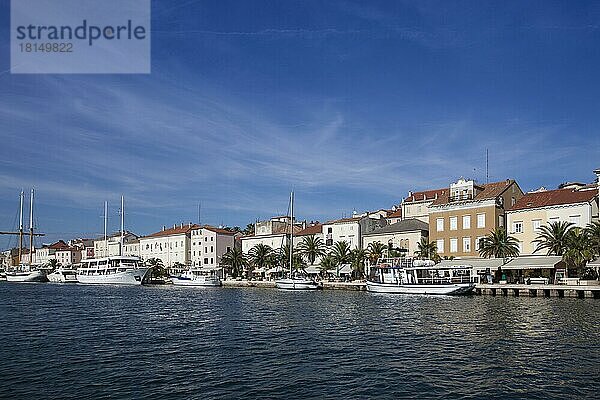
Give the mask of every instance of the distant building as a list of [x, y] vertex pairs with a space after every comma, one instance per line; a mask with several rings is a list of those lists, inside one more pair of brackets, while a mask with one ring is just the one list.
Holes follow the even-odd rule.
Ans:
[[386, 218], [387, 224], [390, 225], [394, 224], [402, 220], [402, 208], [400, 207], [394, 207], [393, 209], [389, 211], [385, 218]]
[[[89, 257], [89, 252], [86, 251], [86, 254], [84, 258], [98, 258], [121, 255], [121, 232], [117, 232], [108, 236], [105, 242], [104, 236], [98, 238], [93, 241], [93, 253], [92, 257]], [[139, 236], [126, 230], [123, 235], [123, 245], [125, 245], [132, 241], [137, 240]]]
[[424, 236], [426, 239], [429, 235], [429, 228], [428, 224], [418, 219], [407, 219], [377, 229], [369, 233], [364, 234], [362, 247], [366, 249], [370, 243], [379, 242], [387, 246], [391, 249], [402, 249], [407, 256], [413, 256], [418, 249], [418, 244]]
[[140, 243], [139, 239], [140, 238], [129, 241], [129, 242], [124, 244], [124, 250], [123, 255], [126, 256], [131, 256], [140, 257]]
[[449, 189], [443, 188], [439, 189], [416, 192], [409, 191], [408, 196], [402, 202], [400, 206], [400, 214], [403, 219], [418, 219], [426, 223], [430, 223], [429, 218], [429, 208], [434, 201]]
[[235, 233], [224, 229], [206, 225], [201, 227], [199, 226], [191, 230], [191, 265], [195, 267], [208, 268], [216, 268], [220, 266], [223, 255], [233, 249], [235, 241]]
[[377, 229], [386, 225], [387, 223], [384, 217], [374, 218], [367, 216], [359, 216], [329, 221], [324, 223], [322, 229], [325, 241], [325, 245], [330, 249], [336, 242], [343, 241], [347, 242], [351, 249], [362, 248], [362, 235], [370, 233]]
[[[278, 250], [287, 246], [289, 242], [290, 226], [290, 216], [277, 216], [279, 217], [274, 217], [267, 221], [256, 222], [254, 234], [241, 237], [241, 245], [242, 251], [247, 255], [251, 248], [258, 244], [263, 244], [269, 246], [274, 250]], [[294, 234], [296, 234], [306, 227], [306, 222], [299, 223], [294, 220], [293, 228], [294, 230]]]
[[519, 241], [520, 250], [522, 255], [529, 255], [534, 254], [538, 243], [534, 242], [539, 232], [541, 227], [557, 221], [570, 222], [577, 227], [583, 228], [592, 222], [598, 221], [598, 189], [594, 187], [589, 187], [569, 185], [562, 189], [535, 192], [526, 194], [515, 203], [507, 212], [508, 232]]
[[82, 255], [83, 250], [73, 247], [65, 247], [67, 248], [62, 248], [56, 251], [55, 256], [58, 263], [63, 266], [69, 266], [80, 263]]
[[505, 226], [505, 210], [514, 206], [519, 199], [523, 196], [523, 192], [515, 181], [508, 179], [504, 181], [480, 185], [471, 180], [461, 178], [447, 189], [437, 194], [437, 198], [429, 206], [429, 240], [435, 242], [439, 256], [474, 257], [479, 255], [478, 249], [481, 239], [497, 228]]
[[156, 258], [160, 259], [166, 268], [170, 268], [177, 264], [191, 266], [191, 232], [196, 229], [201, 228], [198, 224], [187, 224], [176, 225], [168, 229], [165, 227], [160, 231], [144, 237], [139, 237], [139, 253], [142, 260], [146, 261], [152, 258]]
[[57, 259], [56, 252], [63, 249], [69, 248], [69, 245], [62, 240], [49, 244], [42, 245], [42, 247], [35, 249], [34, 264], [39, 265], [46, 265], [53, 259]]

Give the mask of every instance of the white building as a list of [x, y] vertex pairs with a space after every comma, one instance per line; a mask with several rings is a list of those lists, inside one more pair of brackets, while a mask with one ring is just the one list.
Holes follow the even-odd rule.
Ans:
[[[98, 258], [121, 255], [121, 232], [116, 232], [107, 237], [106, 240], [102, 237], [95, 239], [93, 243], [93, 252], [92, 257], [89, 257], [89, 252], [85, 251], [85, 258]], [[123, 235], [123, 243], [124, 245], [139, 238], [138, 236], [126, 230]]]
[[387, 224], [386, 220], [382, 217], [378, 218], [373, 218], [366, 216], [364, 217], [353, 217], [330, 221], [324, 223], [322, 229], [325, 241], [325, 245], [330, 249], [336, 242], [343, 241], [347, 242], [351, 249], [362, 248], [362, 234], [369, 233]]
[[[267, 221], [260, 221], [255, 224], [255, 233], [252, 235], [241, 237], [242, 252], [246, 254], [257, 244], [264, 244], [276, 251], [288, 245], [290, 229], [290, 218], [287, 216], [281, 216], [277, 217], [274, 217]], [[306, 223], [299, 223], [294, 220], [294, 234], [302, 230], [306, 225]]]
[[58, 263], [63, 266], [69, 266], [80, 263], [82, 255], [82, 250], [72, 247], [67, 247], [56, 251], [55, 256]]
[[401, 213], [402, 219], [418, 219], [429, 224], [429, 206], [448, 189], [444, 188], [442, 189], [430, 190], [418, 192], [409, 191], [408, 197], [403, 200], [401, 204]]
[[216, 268], [220, 266], [222, 256], [226, 253], [233, 249], [235, 240], [235, 233], [227, 230], [206, 225], [201, 227], [198, 226], [191, 230], [191, 265], [195, 267], [210, 268]]
[[134, 239], [129, 242], [124, 244], [124, 250], [123, 255], [126, 256], [131, 256], [140, 257], [140, 243], [139, 239]]
[[139, 238], [139, 253], [141, 258], [145, 261], [152, 258], [159, 258], [168, 269], [177, 264], [191, 266], [191, 234], [192, 230], [200, 228], [199, 224], [188, 224], [175, 225], [168, 229], [165, 227], [160, 231], [144, 237]]
[[48, 245], [42, 245], [42, 247], [35, 249], [34, 260], [35, 265], [46, 265], [53, 259], [57, 259], [56, 254], [58, 250], [64, 249], [70, 247], [62, 239], [56, 242]]
[[413, 256], [418, 249], [418, 244], [423, 237], [428, 238], [429, 232], [429, 228], [428, 224], [418, 219], [408, 219], [377, 229], [372, 232], [363, 235], [363, 248], [367, 249], [370, 243], [379, 242], [393, 249], [399, 249], [404, 252], [408, 256]]

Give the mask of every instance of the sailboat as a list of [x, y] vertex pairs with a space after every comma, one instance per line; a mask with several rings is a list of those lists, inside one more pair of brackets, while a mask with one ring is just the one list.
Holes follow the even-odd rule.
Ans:
[[294, 201], [294, 192], [292, 191], [290, 195], [290, 231], [289, 272], [289, 276], [275, 281], [277, 289], [292, 290], [314, 290], [318, 288], [318, 284], [313, 280], [305, 276], [301, 276], [299, 273], [294, 274], [293, 261], [293, 229], [294, 215], [293, 211]]
[[21, 190], [20, 197], [20, 213], [19, 236], [19, 265], [14, 270], [6, 272], [6, 280], [9, 282], [48, 282], [47, 271], [33, 266], [34, 248], [33, 240], [34, 236], [33, 210], [34, 208], [34, 189], [31, 189], [30, 206], [30, 239], [29, 260], [29, 264], [22, 263], [23, 245], [23, 214], [24, 192]]
[[79, 283], [88, 284], [115, 284], [138, 285], [142, 284], [146, 275], [151, 268], [144, 266], [140, 258], [135, 256], [123, 256], [124, 238], [124, 198], [121, 196], [121, 232], [119, 256], [109, 256], [108, 251], [107, 228], [108, 214], [108, 202], [104, 203], [104, 247], [106, 257], [95, 259], [87, 259], [81, 261], [81, 266], [77, 271], [77, 279]]

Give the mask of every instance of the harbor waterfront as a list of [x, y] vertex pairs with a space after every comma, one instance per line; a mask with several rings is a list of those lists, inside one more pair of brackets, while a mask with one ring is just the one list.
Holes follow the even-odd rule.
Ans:
[[231, 288], [205, 288], [198, 290], [173, 286], [137, 286], [22, 284], [0, 283], [0, 337], [5, 345], [0, 349], [1, 398], [167, 398], [171, 399], [264, 398], [537, 398], [542, 399], [595, 398], [600, 378], [597, 367], [600, 359], [599, 302], [567, 298], [556, 299], [474, 296], [463, 297], [399, 296], [352, 291], [289, 291]]

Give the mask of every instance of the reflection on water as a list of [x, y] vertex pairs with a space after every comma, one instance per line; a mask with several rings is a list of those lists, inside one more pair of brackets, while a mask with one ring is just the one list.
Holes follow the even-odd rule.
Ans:
[[0, 397], [121, 398], [256, 398], [334, 397], [339, 398], [426, 398], [437, 397], [486, 398], [567, 398], [596, 397], [600, 376], [600, 302], [594, 300], [506, 297], [419, 297], [334, 291], [300, 292], [253, 289], [209, 289], [170, 287], [126, 287], [1, 283], [0, 288], [0, 338], [3, 344], [0, 351]]

